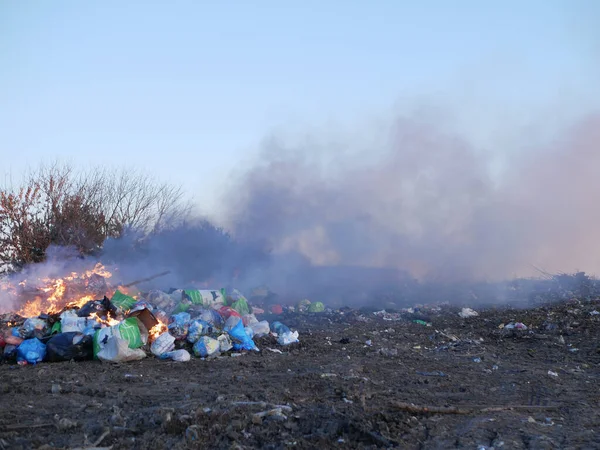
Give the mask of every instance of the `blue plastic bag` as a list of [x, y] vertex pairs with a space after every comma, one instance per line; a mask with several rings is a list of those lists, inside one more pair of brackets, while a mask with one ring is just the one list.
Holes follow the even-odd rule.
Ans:
[[280, 345], [288, 345], [294, 343], [299, 342], [298, 337], [299, 335], [297, 331], [292, 332], [287, 326], [278, 321], [276, 321], [271, 324], [271, 330], [279, 336], [277, 340]]
[[199, 357], [206, 357], [216, 355], [220, 352], [220, 345], [218, 340], [207, 336], [203, 336], [194, 344], [193, 349], [194, 354]]
[[181, 312], [171, 317], [171, 322], [168, 326], [169, 333], [174, 336], [176, 340], [183, 340], [187, 337], [189, 329], [189, 324], [191, 317], [189, 313], [185, 312]]
[[278, 334], [282, 334], [287, 333], [291, 331], [287, 326], [282, 323], [278, 321], [275, 321], [271, 323], [271, 329], [274, 333]]
[[223, 317], [219, 313], [219, 312], [213, 309], [204, 309], [201, 313], [199, 318], [205, 321], [211, 325], [216, 328], [222, 328], [224, 321]]
[[253, 341], [246, 332], [243, 322], [240, 317], [231, 316], [227, 321], [225, 325], [224, 331], [226, 331], [231, 338], [233, 342], [233, 346], [234, 350], [253, 350], [258, 351], [258, 349]]
[[187, 341], [192, 344], [198, 341], [201, 336], [210, 334], [214, 332], [212, 325], [205, 321], [200, 319], [196, 319], [190, 323], [187, 337]]
[[46, 353], [46, 345], [36, 338], [32, 338], [23, 341], [19, 346], [17, 350], [17, 361], [21, 362], [25, 361], [30, 364], [37, 364], [38, 362], [42, 362], [45, 357]]

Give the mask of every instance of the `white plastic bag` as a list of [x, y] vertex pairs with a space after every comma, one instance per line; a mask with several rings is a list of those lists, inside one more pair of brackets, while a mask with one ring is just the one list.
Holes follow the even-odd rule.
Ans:
[[118, 362], [137, 361], [146, 357], [146, 353], [141, 349], [130, 349], [128, 341], [121, 338], [116, 335], [112, 335], [108, 339], [106, 343], [103, 347], [97, 354], [99, 360], [107, 362]]

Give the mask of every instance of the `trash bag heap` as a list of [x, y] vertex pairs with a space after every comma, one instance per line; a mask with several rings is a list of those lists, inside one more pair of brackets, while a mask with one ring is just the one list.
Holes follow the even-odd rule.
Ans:
[[[152, 291], [135, 297], [117, 289], [110, 298], [106, 296], [99, 300], [91, 300], [81, 306], [67, 305], [60, 313], [44, 314], [24, 319], [14, 315], [12, 322], [5, 319], [5, 327], [0, 329], [0, 353], [5, 361], [15, 361], [21, 365], [47, 362], [97, 360], [105, 362], [123, 362], [140, 360], [152, 354], [160, 360], [189, 361], [193, 355], [200, 358], [209, 358], [233, 352], [259, 352], [254, 339], [269, 335], [276, 337], [279, 345], [285, 346], [299, 342], [298, 332], [277, 321], [270, 323], [256, 317], [265, 311], [251, 306], [247, 298], [236, 289], [229, 293], [224, 290], [173, 289], [169, 292]], [[322, 310], [322, 304], [318, 304], [317, 311]]]

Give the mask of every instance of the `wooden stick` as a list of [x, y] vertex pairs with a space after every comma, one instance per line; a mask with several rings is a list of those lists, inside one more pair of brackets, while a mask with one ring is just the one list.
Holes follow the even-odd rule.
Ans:
[[154, 279], [171, 273], [170, 271], [165, 271], [154, 275], [144, 279], [134, 281], [125, 285], [122, 285], [122, 287], [127, 288], [139, 284], [143, 282], [150, 281]]
[[465, 415], [484, 412], [497, 412], [515, 410], [557, 410], [558, 406], [537, 406], [521, 405], [485, 407], [477, 406], [466, 406], [461, 408], [455, 407], [422, 406], [401, 402], [396, 402], [392, 405], [398, 409], [417, 414], [448, 414]]
[[0, 425], [0, 429], [4, 430], [5, 431], [14, 431], [23, 429], [34, 428], [39, 428], [50, 427], [56, 425], [53, 423], [44, 423], [42, 424], [24, 424], [8, 425], [2, 424]]
[[455, 407], [448, 407], [426, 406], [419, 406], [407, 403], [399, 402], [394, 402], [394, 407], [401, 410], [417, 414], [470, 414], [471, 411], [463, 409], [459, 409]]

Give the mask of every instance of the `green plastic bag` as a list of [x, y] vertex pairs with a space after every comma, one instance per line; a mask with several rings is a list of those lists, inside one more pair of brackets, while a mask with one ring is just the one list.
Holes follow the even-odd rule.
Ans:
[[176, 307], [173, 312], [173, 314], [176, 314], [181, 312], [185, 312], [191, 307], [191, 303], [183, 301], [176, 306]]
[[325, 307], [323, 303], [318, 301], [311, 303], [308, 307], [308, 311], [312, 313], [316, 313], [323, 312], [325, 309]]
[[117, 290], [111, 299], [111, 303], [119, 310], [124, 313], [132, 308], [137, 302], [134, 298], [123, 293]]
[[113, 326], [100, 329], [95, 332], [93, 340], [94, 357], [97, 357], [98, 352], [100, 352], [110, 337], [116, 336], [128, 342], [129, 349], [136, 349], [142, 347], [147, 341], [148, 336], [147, 331], [140, 328], [140, 323], [138, 319], [133, 317], [121, 321], [119, 324]]
[[62, 325], [60, 321], [56, 321], [58, 322], [55, 322], [51, 329], [51, 335], [53, 334], [57, 334], [61, 333], [62, 327]]
[[231, 307], [243, 316], [245, 315], [250, 314], [250, 308], [246, 299], [244, 298], [240, 298], [233, 303]]
[[194, 305], [199, 305], [206, 309], [210, 308], [214, 308], [226, 305], [226, 296], [225, 289], [221, 289], [219, 290], [184, 290], [183, 293], [184, 300], [187, 299]]

